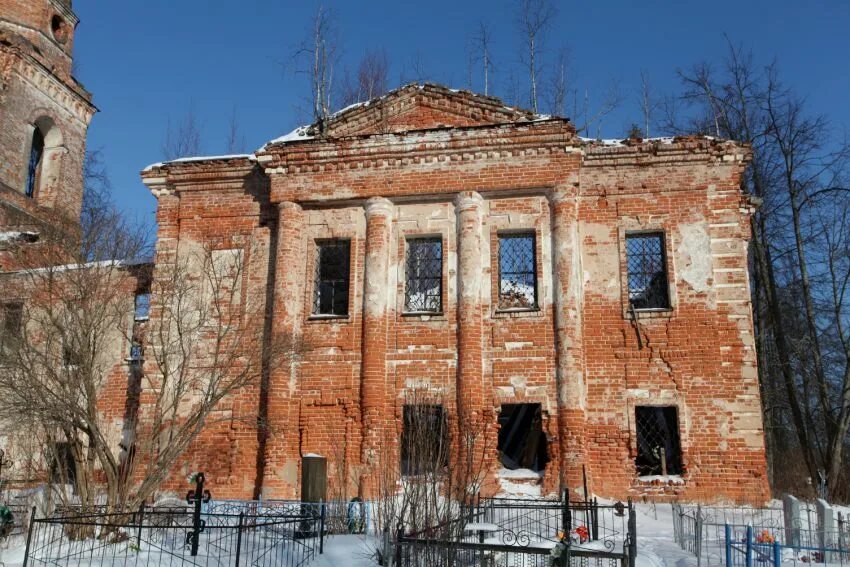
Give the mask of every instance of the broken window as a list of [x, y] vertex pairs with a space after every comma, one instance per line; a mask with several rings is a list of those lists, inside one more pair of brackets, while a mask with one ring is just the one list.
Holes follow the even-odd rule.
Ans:
[[151, 298], [150, 293], [139, 293], [135, 295], [134, 304], [134, 321], [145, 321], [149, 319], [150, 311], [150, 300]]
[[537, 307], [536, 255], [535, 236], [532, 232], [521, 234], [508, 234], [499, 236], [499, 309], [532, 309]]
[[419, 475], [442, 468], [448, 465], [449, 448], [448, 431], [445, 413], [441, 405], [417, 404], [413, 405], [405, 405], [403, 409], [403, 428], [401, 440], [401, 473], [406, 476]]
[[682, 474], [682, 463], [677, 411], [676, 406], [637, 406], [635, 410], [635, 417], [637, 441], [637, 455], [635, 459], [635, 466], [638, 476], [657, 475], [677, 475]]
[[630, 305], [635, 309], [669, 309], [668, 283], [663, 232], [651, 233], [630, 234], [626, 236], [626, 245], [629, 297]]
[[429, 312], [438, 313], [442, 311], [442, 238], [436, 238], [424, 238], [408, 239], [407, 244], [406, 269], [405, 311], [414, 313], [419, 312]]
[[313, 315], [330, 315], [343, 316], [348, 314], [349, 284], [350, 243], [346, 240], [323, 241], [317, 244], [317, 255], [315, 269], [314, 302]]
[[63, 345], [62, 352], [62, 365], [67, 369], [77, 369], [81, 364], [81, 355], [71, 346], [66, 343]]
[[528, 469], [537, 472], [543, 471], [548, 461], [546, 437], [543, 432], [541, 404], [502, 404], [499, 418], [498, 449], [502, 465], [509, 470]]

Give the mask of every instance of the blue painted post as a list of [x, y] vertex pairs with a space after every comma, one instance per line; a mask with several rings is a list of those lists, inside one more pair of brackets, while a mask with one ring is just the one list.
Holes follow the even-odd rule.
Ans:
[[774, 567], [781, 567], [781, 546], [778, 541], [773, 543], [773, 559]]
[[726, 524], [725, 527], [726, 563], [727, 567], [732, 567], [733, 564], [732, 559], [732, 532], [730, 524]]
[[753, 567], [753, 549], [752, 545], [753, 541], [753, 529], [751, 525], [748, 525], [746, 531], [746, 567]]

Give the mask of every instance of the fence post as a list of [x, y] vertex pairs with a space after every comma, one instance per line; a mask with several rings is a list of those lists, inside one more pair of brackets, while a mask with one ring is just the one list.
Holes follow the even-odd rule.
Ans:
[[703, 526], [703, 517], [700, 509], [696, 515], [695, 522], [694, 545], [694, 550], [697, 557], [697, 563], [698, 567], [700, 567], [701, 563], [701, 550]]
[[751, 524], [746, 527], [746, 567], [753, 567], [753, 538], [752, 540], [753, 532], [753, 528]]
[[27, 567], [28, 563], [32, 534], [34, 528], [35, 520], [36, 508], [37, 507], [33, 506], [31, 511], [30, 520], [28, 528], [28, 533], [25, 548], [25, 553], [24, 558], [23, 567]]
[[732, 533], [730, 524], [725, 524], [724, 529], [725, 541], [725, 545], [726, 567], [732, 567], [733, 563], [732, 554]]
[[320, 540], [319, 547], [319, 553], [323, 555], [323, 546], [325, 526], [325, 522], [326, 506], [324, 502], [320, 500], [320, 519], [319, 536]]
[[801, 544], [799, 542], [800, 536], [799, 530], [802, 526], [800, 516], [800, 503], [797, 498], [789, 494], [783, 495], [783, 513], [784, 519], [786, 544], [796, 548]]
[[594, 496], [591, 514], [592, 526], [592, 537], [593, 541], [597, 541], [599, 539], [598, 534], [598, 499]]
[[144, 519], [145, 504], [142, 502], [139, 509], [138, 521], [139, 523], [137, 533], [137, 547], [141, 550], [141, 544], [142, 530]]
[[235, 567], [239, 567], [241, 556], [241, 551], [242, 535], [244, 512], [240, 511], [238, 522], [237, 533], [236, 556], [235, 563]]
[[829, 552], [829, 558], [826, 549], [829, 545], [830, 536], [835, 532], [835, 521], [833, 509], [830, 504], [821, 498], [817, 498], [816, 503], [818, 522], [818, 544], [823, 555], [823, 559], [824, 563], [830, 562], [833, 554]]
[[[401, 544], [403, 537], [404, 529], [400, 525], [397, 530], [397, 536], [394, 554], [387, 554], [394, 557], [394, 562], [388, 567], [398, 567], [402, 565], [402, 557]], [[385, 538], [386, 542], [385, 549], [390, 546], [390, 541], [389, 530], [385, 530]]]
[[777, 542], [773, 542], [773, 562], [775, 567], [781, 567], [781, 545]]
[[630, 497], [628, 500], [629, 516], [629, 560], [629, 567], [635, 567], [637, 550], [637, 543], [636, 516], [633, 502]]

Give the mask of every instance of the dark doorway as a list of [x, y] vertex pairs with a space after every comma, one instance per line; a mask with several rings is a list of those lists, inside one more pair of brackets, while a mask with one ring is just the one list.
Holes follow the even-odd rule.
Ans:
[[529, 469], [536, 472], [543, 471], [548, 461], [546, 437], [543, 432], [542, 423], [542, 412], [540, 404], [502, 404], [499, 418], [498, 449], [502, 465], [509, 470], [522, 469]]

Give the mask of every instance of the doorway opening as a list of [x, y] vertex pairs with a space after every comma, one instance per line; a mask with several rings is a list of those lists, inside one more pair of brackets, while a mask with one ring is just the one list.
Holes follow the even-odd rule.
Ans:
[[502, 465], [509, 470], [528, 469], [537, 472], [543, 471], [548, 461], [546, 438], [542, 426], [542, 410], [540, 404], [532, 403], [502, 404], [499, 418], [498, 451]]

